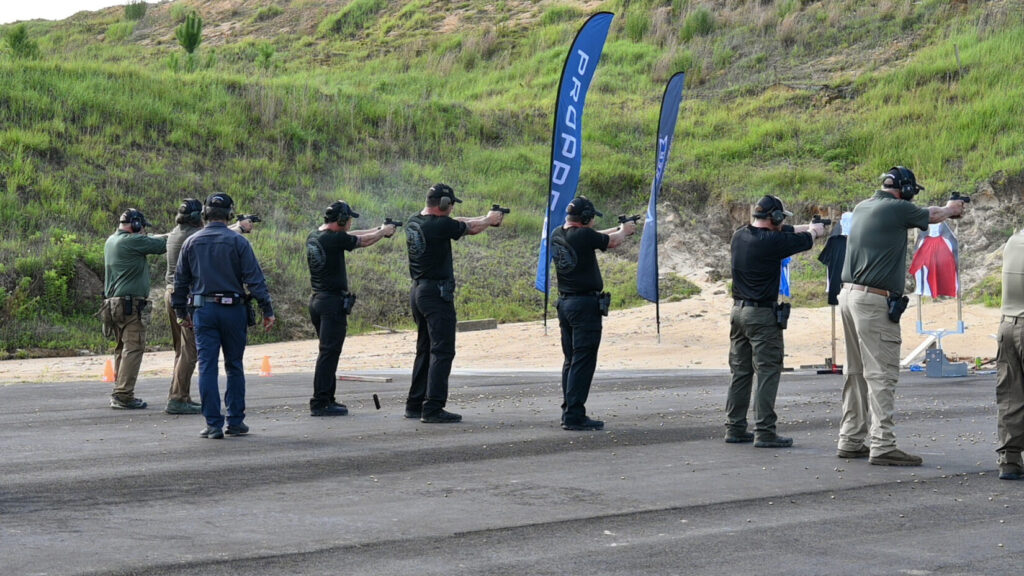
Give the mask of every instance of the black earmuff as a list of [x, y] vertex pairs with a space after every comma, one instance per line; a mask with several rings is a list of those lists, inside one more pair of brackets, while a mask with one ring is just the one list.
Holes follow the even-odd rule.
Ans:
[[[760, 219], [769, 219], [772, 224], [776, 226], [780, 225], [785, 220], [786, 216], [784, 210], [780, 208], [776, 208], [770, 212], [764, 212], [758, 211], [754, 213], [754, 217]], [[771, 197], [777, 206], [782, 206], [781, 200], [774, 196]]]
[[888, 174], [893, 180], [893, 186], [899, 189], [901, 198], [908, 201], [912, 200], [921, 188], [917, 185], [915, 177], [911, 171], [905, 167], [901, 166], [896, 166], [891, 168]]
[[203, 205], [198, 199], [192, 198], [187, 198], [181, 204], [178, 211], [180, 214], [185, 215], [192, 221], [198, 221], [202, 215]]
[[119, 220], [123, 224], [129, 224], [131, 230], [134, 234], [139, 232], [145, 227], [145, 219], [141, 212], [133, 208], [124, 212]]
[[439, 199], [439, 208], [442, 210], [448, 210], [451, 206], [451, 200], [448, 196], [444, 196]]

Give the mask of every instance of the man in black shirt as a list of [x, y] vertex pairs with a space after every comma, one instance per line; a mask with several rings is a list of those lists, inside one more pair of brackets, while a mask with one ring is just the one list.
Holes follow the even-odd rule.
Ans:
[[313, 292], [309, 304], [309, 314], [319, 339], [319, 348], [313, 383], [314, 392], [310, 402], [311, 416], [342, 416], [348, 413], [347, 406], [336, 402], [336, 371], [347, 330], [347, 316], [350, 312], [354, 296], [349, 293], [344, 252], [372, 245], [385, 237], [391, 237], [395, 231], [394, 224], [386, 224], [374, 229], [351, 231], [353, 220], [360, 217], [345, 201], [336, 201], [326, 208], [323, 225], [309, 234], [306, 243], [306, 252]]
[[[730, 318], [730, 349], [729, 360], [732, 376], [727, 398], [727, 430], [725, 441], [729, 443], [744, 443], [754, 441], [756, 447], [789, 447], [793, 439], [776, 435], [777, 417], [774, 408], [784, 354], [782, 327], [777, 312], [782, 259], [810, 249], [815, 238], [824, 236], [824, 227], [819, 222], [795, 227], [781, 224], [785, 218], [792, 215], [777, 197], [766, 195], [758, 202], [753, 215], [753, 223], [736, 230], [731, 241], [733, 306]], [[747, 432], [747, 413], [750, 402], [753, 377], [756, 372], [758, 381], [754, 402], [755, 433]]]
[[456, 313], [454, 303], [455, 282], [453, 268], [451, 242], [465, 235], [474, 235], [501, 224], [504, 213], [492, 210], [485, 216], [473, 218], [454, 218], [450, 216], [455, 203], [461, 203], [450, 186], [440, 183], [431, 187], [427, 195], [425, 208], [406, 222], [406, 232], [410, 274], [413, 281], [410, 298], [413, 316], [418, 328], [416, 355], [405, 413], [406, 418], [418, 418], [425, 423], [452, 423], [461, 421], [461, 416], [444, 410], [448, 394], [448, 381], [455, 352]]
[[559, 295], [557, 307], [564, 359], [561, 379], [563, 394], [561, 427], [566, 430], [602, 430], [604, 421], [591, 419], [586, 414], [585, 407], [596, 366], [602, 330], [602, 306], [600, 302], [603, 283], [595, 251], [615, 248], [636, 231], [635, 222], [628, 221], [615, 228], [599, 231], [594, 229], [594, 218], [603, 216], [585, 196], [578, 196], [567, 206], [565, 224], [552, 232], [550, 249], [556, 270]]

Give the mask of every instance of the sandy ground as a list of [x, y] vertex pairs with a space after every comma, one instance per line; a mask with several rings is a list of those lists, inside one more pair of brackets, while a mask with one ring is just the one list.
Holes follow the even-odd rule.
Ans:
[[[723, 286], [705, 288], [702, 294], [689, 300], [661, 305], [661, 343], [656, 333], [654, 305], [612, 312], [605, 322], [598, 369], [663, 369], [686, 368], [717, 369], [728, 368], [729, 314], [732, 302]], [[498, 325], [498, 329], [458, 333], [454, 370], [489, 369], [558, 370], [562, 361], [557, 319], [549, 317], [547, 335], [541, 321]], [[414, 331], [353, 336], [347, 339], [338, 371], [397, 369], [411, 370], [415, 345]], [[794, 309], [785, 335], [787, 368], [821, 365], [832, 355], [832, 311], [831, 307]], [[102, 381], [106, 356], [96, 356], [0, 361], [0, 385], [29, 382]], [[962, 311], [966, 334], [944, 336], [941, 345], [950, 359], [993, 359], [996, 353], [995, 331], [999, 321], [999, 309], [965, 305]], [[271, 373], [313, 372], [318, 347], [315, 339], [248, 347], [245, 364], [247, 373], [259, 374], [264, 356], [270, 361]], [[935, 302], [926, 299], [922, 310], [925, 330], [956, 329], [957, 311], [955, 301]], [[901, 357], [906, 356], [927, 337], [917, 333], [917, 298], [912, 296], [911, 305], [902, 319], [903, 344]], [[139, 377], [170, 377], [173, 352], [146, 353]], [[836, 357], [841, 365], [845, 358], [841, 318], [835, 309]]]

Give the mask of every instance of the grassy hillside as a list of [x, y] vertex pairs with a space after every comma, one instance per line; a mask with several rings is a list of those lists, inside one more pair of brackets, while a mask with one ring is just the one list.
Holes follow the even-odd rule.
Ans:
[[[133, 8], [117, 7], [60, 21], [23, 23], [28, 38], [15, 45], [16, 24], [5, 26], [0, 58], [0, 348], [106, 349], [94, 317], [102, 274], [102, 242], [125, 207], [138, 206], [161, 231], [169, 230], [180, 198], [226, 190], [244, 211], [264, 217], [251, 239], [264, 266], [282, 321], [273, 339], [311, 336], [304, 309], [309, 285], [301, 244], [329, 201], [344, 197], [360, 211], [364, 228], [418, 211], [426, 188], [436, 180], [451, 183], [465, 200], [458, 213], [479, 215], [494, 201], [514, 208], [501, 230], [459, 241], [456, 255], [460, 316], [513, 320], [538, 318], [542, 299], [531, 285], [546, 193], [552, 108], [561, 65], [578, 26], [597, 9], [617, 14], [585, 110], [581, 191], [610, 213], [642, 211], [649, 193], [659, 101], [664, 83], [675, 71], [686, 70], [688, 83], [662, 197], [684, 213], [756, 198], [766, 190], [806, 204], [848, 207], [869, 192], [875, 176], [897, 162], [913, 167], [935, 201], [953, 189], [968, 190], [998, 174], [1015, 177], [1024, 163], [1024, 71], [1016, 63], [1024, 48], [1024, 15], [1018, 2], [785, 0], [543, 2], [466, 0], [446, 1], [182, 0]], [[355, 325], [409, 325], [404, 241], [399, 237], [352, 255], [349, 276], [359, 297]], [[635, 302], [635, 263], [609, 255], [602, 262], [621, 306]], [[178, 45], [173, 31], [192, 9], [204, 18], [203, 41], [190, 59]], [[154, 321], [153, 342], [167, 341], [164, 324]], [[163, 259], [154, 263], [154, 287], [162, 286]], [[686, 283], [675, 281], [667, 292], [686, 293]]]

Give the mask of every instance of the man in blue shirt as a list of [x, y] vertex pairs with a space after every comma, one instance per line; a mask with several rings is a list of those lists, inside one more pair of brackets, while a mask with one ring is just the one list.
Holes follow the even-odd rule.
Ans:
[[[179, 323], [193, 327], [196, 340], [199, 371], [198, 381], [203, 413], [208, 425], [199, 436], [213, 439], [246, 434], [249, 429], [243, 422], [245, 415], [245, 380], [243, 368], [243, 357], [247, 339], [248, 316], [244, 298], [246, 287], [262, 308], [264, 329], [269, 330], [275, 321], [271, 300], [261, 268], [248, 241], [226, 227], [233, 214], [233, 201], [225, 192], [208, 196], [203, 209], [204, 229], [188, 237], [182, 245], [175, 273], [172, 303]], [[223, 348], [227, 379], [224, 400], [227, 410], [227, 429], [223, 430], [225, 419], [219, 397], [217, 360]]]

